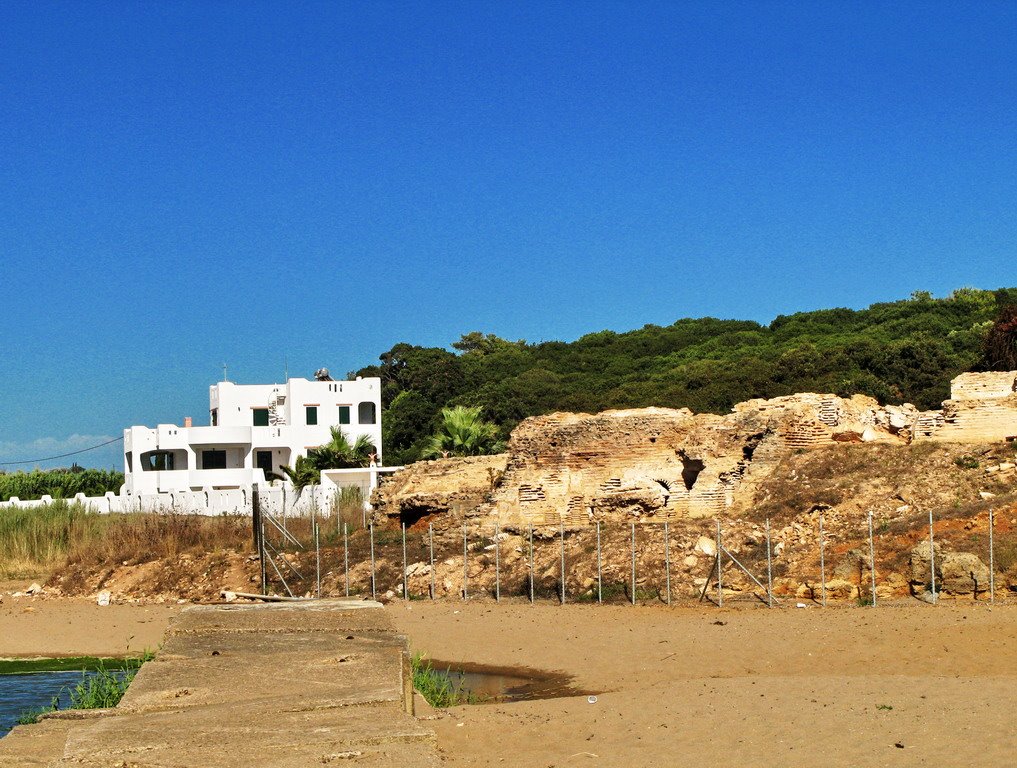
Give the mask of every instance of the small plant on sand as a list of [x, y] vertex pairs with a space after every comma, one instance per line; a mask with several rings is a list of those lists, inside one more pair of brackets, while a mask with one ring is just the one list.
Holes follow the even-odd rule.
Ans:
[[472, 696], [463, 689], [462, 682], [453, 685], [448, 669], [444, 672], [434, 669], [430, 661], [420, 653], [415, 653], [411, 659], [411, 664], [414, 688], [420, 693], [431, 706], [438, 708], [444, 708], [473, 702]]
[[978, 458], [969, 454], [965, 454], [955, 458], [953, 463], [957, 466], [964, 469], [976, 469], [979, 467], [980, 463]]

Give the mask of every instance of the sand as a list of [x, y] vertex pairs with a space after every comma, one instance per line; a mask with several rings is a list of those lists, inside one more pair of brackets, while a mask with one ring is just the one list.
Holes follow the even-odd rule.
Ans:
[[158, 647], [170, 618], [179, 611], [179, 606], [116, 604], [104, 607], [97, 606], [94, 600], [68, 598], [26, 597], [15, 598], [4, 594], [0, 609], [0, 657], [113, 656], [120, 656]]
[[933, 765], [1012, 766], [1017, 758], [1017, 738], [1012, 713], [1017, 696], [1017, 610], [963, 605], [820, 609], [673, 609], [662, 607], [446, 604], [391, 605], [397, 626], [409, 635], [412, 647], [436, 658], [502, 665], [520, 664], [571, 673], [579, 686], [599, 691], [596, 704], [577, 698], [455, 708], [434, 721], [442, 753], [450, 765], [545, 766], [599, 765], [610, 766], [738, 765], [743, 766], [910, 766]]
[[[1017, 608], [964, 604], [870, 608], [746, 609], [691, 608], [415, 602], [388, 606], [397, 628], [409, 635], [412, 647], [440, 659], [557, 670], [573, 675], [577, 685], [597, 692], [596, 704], [583, 697], [454, 708], [427, 721], [436, 730], [442, 757], [449, 766], [659, 766], [714, 765], [763, 766], [1013, 766], [1017, 747], [1012, 711], [1017, 701]], [[129, 640], [131, 648], [155, 647], [176, 606], [97, 606], [87, 601], [6, 597], [0, 607], [0, 655], [123, 654]]]

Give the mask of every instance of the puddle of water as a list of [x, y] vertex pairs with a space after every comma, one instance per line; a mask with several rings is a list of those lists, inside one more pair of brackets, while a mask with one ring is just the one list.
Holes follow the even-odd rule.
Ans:
[[481, 703], [496, 703], [590, 695], [594, 692], [579, 689], [573, 686], [571, 677], [565, 674], [520, 667], [499, 667], [468, 663], [455, 663], [432, 660], [431, 665], [435, 671], [448, 677], [454, 687], [460, 686], [474, 696]]

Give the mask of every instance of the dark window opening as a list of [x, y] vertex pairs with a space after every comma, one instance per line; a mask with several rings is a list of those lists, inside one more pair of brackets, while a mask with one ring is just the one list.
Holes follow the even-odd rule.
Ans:
[[253, 426], [269, 426], [269, 410], [266, 408], [255, 408], [253, 411]]
[[306, 425], [311, 426], [318, 424], [318, 415], [316, 406], [306, 406]]
[[126, 452], [126, 458], [127, 472], [129, 473], [133, 472], [133, 452]]
[[255, 454], [255, 466], [265, 472], [267, 478], [273, 469], [272, 454], [271, 450], [258, 450]]
[[226, 460], [226, 451], [221, 449], [212, 449], [202, 451], [202, 469], [226, 469], [227, 465]]
[[211, 426], [218, 426], [218, 408], [211, 410], [210, 415], [210, 422]]
[[363, 425], [376, 424], [376, 407], [374, 402], [363, 402], [359, 404], [358, 411], [358, 423]]
[[339, 425], [347, 425], [351, 423], [351, 407], [342, 405], [338, 407], [339, 411]]
[[681, 457], [683, 466], [682, 477], [684, 483], [687, 490], [691, 491], [697, 480], [699, 475], [705, 468], [705, 464], [702, 460], [690, 458], [683, 455]]
[[165, 451], [154, 451], [141, 454], [141, 466], [144, 471], [174, 471], [174, 457], [172, 453]]

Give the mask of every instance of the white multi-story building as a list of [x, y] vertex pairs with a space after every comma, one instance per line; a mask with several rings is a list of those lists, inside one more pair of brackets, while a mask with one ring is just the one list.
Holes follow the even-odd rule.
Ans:
[[266, 472], [281, 474], [282, 465], [294, 466], [298, 457], [331, 440], [330, 427], [339, 426], [351, 442], [366, 434], [376, 448], [375, 465], [381, 466], [381, 379], [361, 377], [354, 381], [310, 380], [292, 377], [283, 385], [239, 385], [225, 380], [209, 387], [210, 425], [194, 427], [187, 418], [183, 427], [163, 423], [154, 428], [135, 426], [124, 430], [125, 494], [141, 494], [245, 488], [266, 481]]

